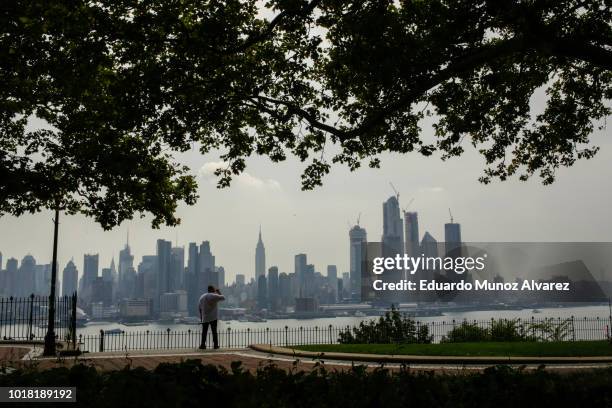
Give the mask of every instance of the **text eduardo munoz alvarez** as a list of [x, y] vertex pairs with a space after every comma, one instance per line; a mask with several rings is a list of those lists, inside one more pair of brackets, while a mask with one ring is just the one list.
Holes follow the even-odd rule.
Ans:
[[[416, 290], [427, 291], [451, 291], [455, 290], [464, 291], [478, 290], [501, 291], [570, 291], [569, 282], [540, 282], [533, 280], [525, 280], [521, 282], [493, 282], [486, 280], [476, 280], [472, 283], [467, 281], [449, 282], [442, 282], [424, 279], [417, 281], [403, 279], [397, 282], [386, 282], [380, 279], [375, 279], [372, 284], [375, 291], [412, 291]], [[453, 271], [460, 275], [473, 270], [482, 271], [486, 267], [485, 262], [487, 254], [477, 257], [426, 257], [422, 255], [418, 257], [398, 254], [394, 257], [374, 257], [372, 272], [376, 275], [380, 275], [387, 271], [394, 271], [403, 270], [413, 275], [418, 271]]]

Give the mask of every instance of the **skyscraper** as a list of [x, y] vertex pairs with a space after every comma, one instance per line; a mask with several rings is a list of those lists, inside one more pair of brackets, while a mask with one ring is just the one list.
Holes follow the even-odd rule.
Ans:
[[2, 252], [0, 252], [0, 296], [4, 295], [8, 295], [7, 290], [7, 273], [2, 267], [3, 263], [2, 262]]
[[18, 260], [15, 258], [8, 258], [6, 265], [6, 283], [7, 285], [6, 294], [10, 296], [12, 295], [15, 296], [16, 294], [16, 290], [18, 275]]
[[349, 296], [353, 299], [357, 300], [361, 299], [362, 266], [363, 256], [364, 256], [363, 247], [367, 242], [367, 235], [366, 230], [358, 225], [356, 225], [349, 231], [350, 251], [350, 285], [344, 285], [345, 290], [350, 290]]
[[389, 252], [389, 256], [395, 256], [395, 254], [402, 254], [404, 251], [404, 231], [402, 219], [400, 215], [398, 196], [393, 196], [383, 203], [383, 229], [382, 242], [385, 250]]
[[37, 295], [44, 296], [48, 296], [50, 292], [51, 280], [51, 264], [37, 264], [35, 267], [34, 285], [34, 289], [33, 293]]
[[[454, 223], [451, 215], [451, 222], [445, 224], [445, 242], [444, 246], [445, 256], [456, 258], [462, 257], [461, 229], [459, 223]], [[446, 275], [452, 280], [468, 279], [469, 274], [467, 273], [463, 275], [457, 274], [447, 269]]]
[[259, 309], [264, 309], [268, 307], [267, 283], [266, 275], [260, 275], [257, 280], [257, 304]]
[[301, 297], [305, 296], [305, 286], [306, 284], [305, 279], [307, 260], [307, 254], [296, 254], [294, 261], [294, 272], [297, 279], [298, 289], [298, 296]]
[[32, 255], [26, 255], [22, 260], [19, 269], [17, 278], [14, 283], [15, 287], [15, 296], [28, 296], [35, 292], [35, 278], [36, 262]]
[[286, 306], [290, 304], [292, 296], [291, 295], [291, 279], [287, 273], [284, 272], [279, 274], [279, 298], [281, 306]]
[[217, 268], [216, 266], [217, 279], [218, 279], [217, 283], [218, 287], [224, 287], [226, 283], [225, 272], [225, 270], [223, 266], [218, 266]]
[[255, 277], [256, 281], [261, 275], [265, 276], [266, 270], [265, 252], [265, 248], [262, 240], [261, 229], [260, 227], [258, 241], [256, 246], [255, 259]]
[[202, 294], [206, 292], [209, 284], [214, 284], [211, 280], [211, 276], [215, 270], [215, 258], [212, 254], [209, 241], [203, 241], [200, 246], [199, 255], [199, 260], [198, 283], [199, 293]]
[[135, 298], [141, 298], [154, 299], [156, 295], [156, 277], [157, 257], [153, 255], [144, 255], [138, 267], [138, 272], [137, 283], [135, 289]]
[[279, 276], [278, 267], [273, 266], [268, 269], [268, 296], [270, 308], [274, 311], [278, 309], [280, 303], [279, 284]]
[[184, 269], [185, 251], [184, 247], [173, 247], [171, 250], [171, 275], [172, 291], [183, 289], [185, 287], [184, 280]]
[[184, 279], [187, 293], [188, 310], [191, 316], [198, 316], [198, 309], [197, 302], [201, 294], [199, 288], [199, 251], [198, 246], [194, 241], [188, 245], [188, 256], [186, 272]]
[[109, 268], [102, 268], [101, 272], [102, 274], [102, 279], [106, 282], [112, 282], [112, 270], [109, 266]]
[[425, 257], [429, 257], [436, 258], [439, 256], [438, 245], [437, 241], [430, 233], [426, 231], [421, 242], [421, 251]]
[[81, 297], [85, 302], [89, 302], [91, 298], [92, 291], [92, 287], [94, 280], [98, 277], [99, 259], [99, 254], [84, 254], [83, 271], [83, 275], [80, 282], [79, 293]]
[[62, 275], [62, 296], [70, 296], [77, 292], [78, 274], [78, 270], [72, 259], [67, 264], [63, 270]]
[[159, 298], [165, 293], [173, 292], [172, 291], [171, 258], [171, 242], [159, 238], [157, 241], [156, 253], [157, 261], [156, 265], [157, 285], [157, 297], [154, 301], [154, 306], [157, 311], [159, 304]]
[[[131, 253], [131, 249], [129, 245], [129, 234], [124, 249], [119, 252], [119, 263], [117, 284], [118, 290], [118, 299], [128, 298], [132, 296], [134, 282], [130, 284], [130, 280], [134, 280], [134, 257]], [[132, 286], [132, 290], [130, 290], [130, 286]]]
[[336, 301], [338, 300], [337, 285], [338, 281], [337, 274], [337, 269], [336, 265], [328, 265], [327, 268], [327, 278], [328, 284], [331, 289], [334, 293], [334, 300]]
[[459, 223], [455, 223], [451, 221], [451, 223], [445, 223], [445, 250], [446, 254], [453, 256], [461, 256], [461, 253], [454, 253], [458, 250], [456, 249], [461, 247], [461, 228]]
[[[110, 279], [113, 283], [117, 284], [118, 282], [118, 272], [115, 265], [114, 258], [114, 256], [111, 261], [110, 268]], [[133, 267], [133, 261], [131, 266], [130, 264], [130, 267]], [[132, 258], [133, 260], [133, 255]]]
[[411, 256], [415, 257], [420, 255], [419, 234], [418, 216], [417, 212], [404, 212], [405, 234], [405, 253]]
[[[344, 272], [343, 271], [341, 280], [343, 281], [343, 287], [344, 291], [349, 291], [350, 291], [350, 283], [351, 285], [350, 278], [350, 272]], [[349, 296], [350, 296], [350, 292], [349, 292]]]
[[302, 295], [304, 297], [314, 297], [315, 293], [315, 268], [313, 264], [307, 264], [304, 273], [304, 289]]

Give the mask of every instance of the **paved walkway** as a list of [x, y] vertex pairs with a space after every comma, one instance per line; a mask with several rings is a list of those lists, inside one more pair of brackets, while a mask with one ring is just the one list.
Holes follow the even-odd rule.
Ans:
[[[122, 369], [127, 366], [153, 369], [162, 363], [176, 363], [190, 359], [200, 360], [204, 364], [211, 364], [230, 369], [232, 362], [240, 361], [243, 368], [253, 371], [267, 364], [273, 364], [281, 369], [310, 371], [318, 364], [322, 364], [329, 370], [348, 370], [354, 365], [364, 365], [371, 369], [382, 366], [379, 361], [362, 361], [362, 357], [356, 358], [352, 361], [342, 360], [328, 356], [295, 356], [278, 353], [281, 350], [263, 350], [241, 349], [199, 350], [195, 349], [134, 351], [127, 353], [110, 352], [100, 353], [86, 353], [79, 357], [51, 358], [41, 358], [42, 347], [38, 346], [30, 349], [19, 346], [13, 347], [1, 346], [0, 351], [0, 362], [15, 367], [34, 367], [38, 369], [46, 369], [54, 367], [70, 367], [76, 364], [86, 364], [103, 371]], [[465, 364], [458, 362], [434, 360], [422, 361], [405, 364], [415, 371], [428, 371], [462, 373], [480, 371], [493, 364], [483, 362], [479, 363]], [[612, 362], [601, 363], [583, 362], [567, 362], [548, 366], [547, 369], [566, 372], [612, 366]], [[542, 363], [520, 364], [508, 361], [508, 364], [516, 366], [525, 365], [527, 369], [534, 369], [539, 367]], [[388, 369], [399, 370], [402, 363], [389, 361], [384, 364]]]
[[4, 362], [11, 361], [20, 360], [31, 351], [31, 347], [26, 345], [22, 346], [4, 345], [0, 345], [0, 362]]

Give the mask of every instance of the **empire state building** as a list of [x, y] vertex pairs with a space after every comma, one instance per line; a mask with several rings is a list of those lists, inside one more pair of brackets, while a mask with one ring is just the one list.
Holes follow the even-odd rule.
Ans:
[[261, 275], [265, 276], [266, 267], [265, 256], [265, 248], [262, 240], [261, 231], [261, 227], [260, 227], [258, 243], [257, 242], [255, 257], [255, 276], [256, 282]]

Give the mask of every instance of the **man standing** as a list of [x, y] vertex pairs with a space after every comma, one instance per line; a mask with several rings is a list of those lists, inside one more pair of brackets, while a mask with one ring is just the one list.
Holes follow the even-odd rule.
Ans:
[[218, 310], [217, 306], [218, 302], [225, 300], [225, 298], [218, 289], [211, 285], [208, 285], [208, 292], [202, 295], [199, 300], [199, 308], [200, 318], [203, 326], [201, 344], [199, 348], [202, 349], [206, 349], [206, 342], [209, 324], [211, 328], [213, 339], [214, 349], [219, 349], [218, 340], [217, 324], [218, 318]]

